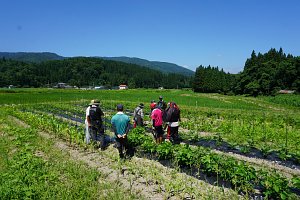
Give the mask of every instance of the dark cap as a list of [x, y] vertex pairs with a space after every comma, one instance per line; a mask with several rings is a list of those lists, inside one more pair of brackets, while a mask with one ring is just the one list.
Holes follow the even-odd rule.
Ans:
[[117, 111], [123, 111], [123, 105], [122, 104], [118, 104], [117, 107]]
[[161, 96], [159, 96], [159, 99], [163, 99], [163, 97]]
[[144, 108], [144, 104], [142, 103], [140, 103], [139, 106], [140, 108]]

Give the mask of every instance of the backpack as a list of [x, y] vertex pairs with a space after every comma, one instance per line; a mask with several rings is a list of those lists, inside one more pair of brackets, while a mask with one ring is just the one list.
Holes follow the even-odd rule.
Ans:
[[159, 101], [157, 104], [157, 105], [161, 110], [165, 110], [167, 106], [165, 102], [163, 101]]
[[140, 115], [139, 112], [141, 109], [140, 107], [136, 107], [138, 108], [135, 108], [134, 113], [134, 119], [137, 120], [137, 119], [142, 117]]
[[143, 121], [142, 117], [139, 112], [141, 112], [139, 111], [143, 108], [137, 107], [134, 111], [134, 119], [136, 123], [138, 126], [142, 126], [143, 125]]
[[91, 106], [89, 111], [89, 115], [91, 122], [92, 126], [101, 126], [102, 124], [102, 117], [101, 119], [102, 112], [100, 108], [98, 107], [93, 107]]
[[175, 103], [171, 103], [169, 108], [166, 111], [166, 121], [169, 122], [175, 122], [179, 121], [180, 115], [180, 111], [178, 107]]

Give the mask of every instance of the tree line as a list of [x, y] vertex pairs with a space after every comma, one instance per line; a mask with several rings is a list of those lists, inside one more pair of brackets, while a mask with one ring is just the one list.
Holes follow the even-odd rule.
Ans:
[[278, 51], [272, 47], [267, 53], [263, 54], [259, 53], [256, 55], [255, 51], [252, 51], [251, 57], [246, 60], [244, 68], [242, 72], [238, 74], [233, 74], [225, 73], [222, 68], [220, 71], [217, 67], [210, 67], [212, 66], [205, 67], [201, 65], [196, 69], [195, 77], [193, 83], [193, 90], [196, 92], [215, 92], [239, 94], [247, 94], [252, 96], [263, 95], [272, 95], [276, 93], [281, 89], [293, 90], [300, 93], [300, 57], [295, 57], [290, 54], [286, 55], [281, 48]]
[[130, 88], [155, 88], [159, 87], [170, 88], [184, 88], [190, 86], [191, 78], [180, 74], [166, 74], [158, 71], [132, 64], [114, 61], [100, 59], [100, 58], [77, 57], [61, 60], [47, 61], [39, 63], [23, 62], [4, 58], [0, 59], [0, 87], [6, 87], [9, 85], [13, 85], [19, 87], [43, 87], [56, 84], [59, 82], [63, 82], [73, 86], [81, 87], [94, 86], [106, 86], [108, 89], [121, 84], [126, 84]]
[[215, 92], [227, 94], [246, 94], [254, 96], [261, 95], [271, 95], [282, 89], [294, 90], [300, 93], [300, 57], [295, 57], [290, 54], [286, 55], [281, 48], [278, 51], [272, 47], [266, 54], [252, 52], [251, 57], [246, 60], [243, 71], [238, 74], [233, 74], [227, 73], [217, 67], [209, 66], [206, 67], [201, 65], [196, 69], [195, 76], [191, 77], [180, 74], [171, 73], [167, 74], [159, 71], [133, 64], [96, 58], [78, 57], [61, 60], [44, 61], [40, 63], [26, 62], [18, 61], [4, 58], [0, 59], [0, 87], [5, 87], [12, 85], [19, 87], [44, 87], [62, 82], [66, 83], [72, 86], [82, 87], [93, 86], [106, 86], [108, 89], [121, 84], [126, 84], [130, 88], [156, 88], [160, 87], [169, 88], [187, 88], [192, 87], [195, 92]]

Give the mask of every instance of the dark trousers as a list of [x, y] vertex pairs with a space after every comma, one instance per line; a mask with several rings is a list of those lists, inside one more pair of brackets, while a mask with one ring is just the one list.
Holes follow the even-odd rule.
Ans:
[[179, 144], [179, 140], [178, 129], [180, 127], [176, 126], [178, 127], [170, 127], [170, 135], [172, 142], [177, 144], [178, 142]]
[[155, 139], [156, 139], [163, 136], [164, 132], [164, 129], [163, 131], [162, 125], [160, 126], [156, 126], [154, 127], [155, 131]]
[[138, 126], [143, 127], [144, 126], [143, 119], [139, 117], [140, 118], [135, 119], [134, 122], [134, 128], [136, 128]]
[[126, 154], [128, 150], [128, 144], [127, 137], [125, 138], [120, 138], [116, 137], [116, 141], [117, 149], [118, 149], [120, 158], [124, 158], [124, 150]]
[[93, 141], [99, 141], [100, 143], [100, 148], [104, 148], [105, 144], [104, 137], [104, 129], [103, 129], [101, 125], [101, 127], [97, 127], [91, 126], [90, 128], [89, 126], [88, 132], [89, 130], [90, 139]]

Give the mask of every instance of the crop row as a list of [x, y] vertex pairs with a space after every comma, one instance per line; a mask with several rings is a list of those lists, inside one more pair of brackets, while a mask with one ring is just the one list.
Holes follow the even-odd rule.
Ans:
[[[152, 139], [144, 133], [144, 129], [135, 128], [129, 135], [129, 140], [131, 144], [146, 153], [150, 153], [156, 155], [159, 160], [163, 160], [168, 159], [173, 161], [178, 165], [182, 167], [188, 167], [200, 170], [206, 174], [215, 176], [221, 180], [230, 182], [231, 184], [236, 190], [244, 192], [248, 195], [253, 193], [255, 188], [259, 188], [263, 193], [266, 198], [276, 198], [285, 199], [291, 196], [289, 185], [289, 180], [281, 176], [275, 172], [269, 172], [265, 170], [256, 170], [245, 162], [237, 160], [231, 157], [224, 157], [212, 152], [208, 149], [201, 147], [194, 148], [186, 144], [184, 145], [173, 145], [168, 142], [164, 142], [158, 145]], [[293, 187], [299, 187], [299, 177], [294, 177], [291, 183]]]
[[[181, 122], [181, 127], [190, 131], [188, 132], [182, 132], [181, 136], [190, 143], [195, 143], [201, 140], [216, 141], [217, 146], [223, 142], [225, 142], [234, 150], [238, 150], [244, 154], [248, 154], [253, 147], [260, 151], [263, 157], [266, 158], [273, 153], [278, 154], [278, 159], [284, 160], [291, 160], [296, 164], [300, 164], [300, 134], [298, 129], [290, 124], [286, 123], [286, 121], [278, 116], [277, 118], [271, 117], [261, 118], [261, 116], [255, 117], [253, 114], [252, 117], [248, 116], [240, 117], [236, 114], [230, 115], [222, 113], [208, 112], [203, 112], [198, 115], [191, 115], [188, 119]], [[85, 113], [85, 107], [88, 102], [82, 101], [77, 102], [65, 103], [37, 104], [33, 106], [25, 105], [20, 107], [23, 111], [32, 111], [36, 110], [54, 114], [83, 122]], [[198, 134], [200, 131], [215, 133], [213, 136], [207, 136], [203, 137]], [[107, 120], [114, 111], [109, 109], [105, 111]], [[103, 101], [102, 104], [106, 105], [110, 101]], [[128, 103], [128, 109], [129, 105], [133, 106], [133, 103]], [[103, 105], [102, 109], [108, 108]], [[132, 112], [130, 108], [127, 112]], [[183, 116], [184, 119], [187, 116]]]
[[[158, 159], [168, 159], [173, 160], [180, 166], [186, 166], [198, 169], [209, 175], [217, 176], [222, 180], [230, 182], [233, 187], [250, 195], [256, 187], [260, 188], [264, 195], [269, 198], [273, 197], [276, 198], [280, 196], [283, 200], [284, 199], [291, 195], [288, 185], [289, 181], [278, 174], [269, 172], [262, 170], [257, 171], [252, 167], [243, 162], [227, 157], [222, 157], [214, 153], [210, 152], [210, 150], [200, 147], [196, 148], [192, 148], [188, 145], [171, 145], [171, 143], [164, 143], [157, 145], [152, 138], [144, 134], [143, 129], [133, 129], [129, 135], [129, 141], [132, 145], [141, 149], [145, 152], [157, 155]], [[35, 114], [27, 112], [14, 112], [15, 116], [25, 121], [32, 126], [46, 131], [50, 131], [72, 143], [83, 145], [83, 132], [75, 127], [47, 115]], [[298, 187], [297, 182], [299, 183], [299, 178], [293, 178], [292, 187]]]
[[292, 118], [283, 118], [281, 115], [271, 120], [258, 116], [235, 118], [224, 118], [217, 115], [191, 115], [188, 119], [181, 122], [181, 126], [186, 129], [190, 130], [191, 133], [195, 133], [189, 137], [197, 138], [199, 132], [205, 132], [216, 133], [219, 139], [228, 143], [233, 147], [238, 146], [247, 146], [251, 148], [254, 147], [267, 154], [269, 154], [274, 151], [281, 152], [282, 159], [286, 159], [290, 157], [293, 157], [300, 161], [300, 132], [299, 123]]

